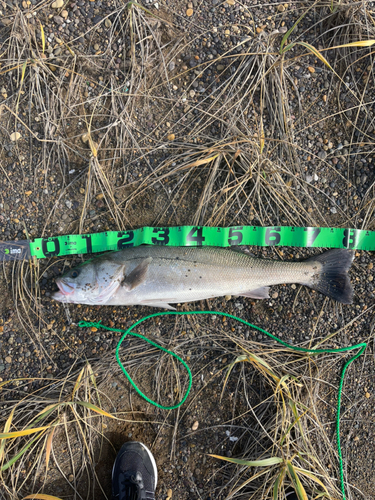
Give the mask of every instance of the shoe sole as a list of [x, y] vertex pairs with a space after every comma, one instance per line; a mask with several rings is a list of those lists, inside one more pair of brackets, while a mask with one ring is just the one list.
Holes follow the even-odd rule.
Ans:
[[[152, 453], [147, 446], [140, 442], [134, 442], [132, 443], [137, 443], [142, 446], [147, 453], [151, 461], [153, 468], [154, 475], [155, 479], [155, 491], [157, 486], [158, 480], [158, 474], [156, 462]], [[115, 467], [116, 462], [115, 462], [112, 469], [112, 481], [113, 479], [113, 475]]]

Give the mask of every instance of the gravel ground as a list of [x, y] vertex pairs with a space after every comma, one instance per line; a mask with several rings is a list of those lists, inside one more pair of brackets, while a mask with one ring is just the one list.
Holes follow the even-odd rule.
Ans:
[[[300, 44], [287, 52], [282, 67], [277, 55], [284, 34], [310, 6], [311, 2], [215, 1], [185, 3], [177, 1], [142, 2], [133, 25], [136, 42], [134, 49], [126, 20], [127, 10], [117, 2], [91, 1], [39, 3], [35, 0], [16, 2], [8, 1], [0, 6], [0, 63], [3, 70], [0, 76], [0, 166], [2, 173], [0, 196], [0, 237], [5, 240], [146, 226], [200, 223], [217, 225], [244, 224], [280, 224], [341, 226], [374, 229], [374, 132], [373, 115], [374, 75], [370, 49], [342, 49], [323, 52], [338, 75]], [[298, 285], [272, 287], [271, 299], [260, 302], [242, 298], [211, 300], [208, 307], [241, 316], [295, 345], [308, 346], [338, 331], [325, 346], [334, 348], [368, 341], [367, 353], [350, 367], [345, 386], [342, 414], [342, 443], [350, 498], [374, 498], [373, 452], [375, 404], [373, 343], [374, 315], [373, 253], [358, 251], [350, 273], [355, 292], [354, 304], [344, 307]], [[102, 360], [113, 352], [119, 337], [115, 333], [77, 328], [76, 323], [83, 318], [122, 328], [150, 312], [149, 308], [64, 306], [49, 299], [56, 276], [83, 260], [78, 257], [44, 259], [35, 266], [6, 264], [0, 282], [0, 381], [24, 377], [58, 377], [77, 360]], [[169, 458], [174, 415], [168, 421], [171, 427], [161, 430], [151, 422], [168, 417], [136, 400], [134, 408], [147, 414], [151, 423], [111, 427], [108, 437], [118, 449], [123, 439], [134, 438], [152, 442], [161, 471], [160, 494], [165, 499], [170, 487], [181, 498], [224, 498], [227, 477], [208, 480], [216, 466], [202, 462], [209, 451], [242, 454], [230, 440], [219, 450], [223, 433], [189, 434], [195, 420], [205, 429], [215, 419], [229, 420], [232, 411], [229, 401], [218, 409], [214, 382], [207, 395], [201, 396], [181, 421], [176, 463]], [[336, 13], [319, 4], [309, 10], [289, 37], [321, 50], [362, 39], [374, 38], [369, 20], [375, 9], [375, 2], [341, 3]], [[216, 173], [205, 210], [199, 209], [203, 188], [213, 179], [210, 163], [189, 170], [181, 168], [209, 155], [218, 147], [229, 164], [238, 149], [251, 158], [245, 170], [233, 162], [230, 175], [224, 160]], [[336, 364], [323, 372], [335, 389], [318, 395], [327, 432], [334, 436], [335, 398], [340, 366]], [[280, 259], [303, 259], [315, 251], [282, 248], [250, 249], [256, 256]], [[224, 204], [223, 186], [231, 190], [237, 178], [247, 182], [222, 213], [218, 208]], [[106, 387], [118, 410], [128, 411], [128, 396], [121, 400], [118, 386]], [[220, 365], [229, 345], [212, 355], [212, 362]], [[170, 328], [160, 334], [176, 346]], [[194, 367], [199, 374], [209, 361], [199, 360]], [[3, 400], [17, 397], [16, 383]], [[197, 349], [192, 338], [183, 349]], [[264, 336], [253, 333], [255, 339], [264, 342]], [[263, 157], [258, 146], [264, 138]], [[286, 73], [282, 85], [279, 79], [282, 70]], [[93, 147], [100, 152], [92, 161]], [[259, 79], [266, 84], [251, 87]], [[284, 115], [287, 126], [279, 120]]]

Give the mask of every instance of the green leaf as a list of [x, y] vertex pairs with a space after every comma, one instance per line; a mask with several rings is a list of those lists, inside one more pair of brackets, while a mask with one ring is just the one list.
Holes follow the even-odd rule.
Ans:
[[3, 472], [13, 465], [27, 450], [29, 447], [43, 435], [43, 432], [42, 432], [36, 436], [27, 443], [16, 455], [0, 468], [0, 471]]
[[67, 403], [68, 405], [77, 404], [81, 406], [83, 406], [99, 414], [112, 418], [116, 418], [115, 416], [98, 407], [93, 404], [88, 402], [79, 401], [75, 401], [73, 402], [69, 402]]
[[51, 427], [50, 426], [47, 426], [43, 427], [35, 428], [31, 429], [27, 429], [20, 431], [9, 432], [0, 434], [0, 439], [8, 439], [20, 437], [30, 435], [47, 429]]
[[[8, 433], [10, 429], [15, 409], [16, 408], [13, 408], [4, 426], [4, 433]], [[0, 444], [0, 461], [2, 461], [4, 453], [5, 444], [5, 440], [3, 440]]]
[[289, 44], [283, 51], [283, 47], [287, 40], [291, 34], [302, 20], [307, 14], [315, 5], [318, 2], [316, 1], [301, 15], [295, 23], [286, 33], [282, 39], [280, 47], [280, 53], [286, 52], [290, 47], [293, 44]]
[[308, 500], [308, 498], [305, 490], [293, 466], [289, 460], [285, 463], [287, 464], [287, 468], [288, 474], [293, 484], [293, 486], [295, 490], [299, 500]]
[[273, 491], [273, 500], [278, 500], [278, 494], [280, 487], [283, 483], [285, 475], [285, 466], [280, 472], [274, 484]]
[[40, 22], [40, 27], [42, 43], [42, 52], [44, 55], [45, 49], [45, 36], [43, 27], [41, 23]]
[[334, 71], [330, 64], [329, 63], [320, 52], [316, 48], [309, 44], [305, 42], [297, 42], [295, 43], [305, 47], [311, 52], [319, 59], [330, 69], [333, 71]]
[[311, 472], [301, 468], [297, 467], [296, 467], [293, 469], [301, 474], [309, 478], [321, 486], [326, 492], [328, 495], [328, 491], [323, 483], [316, 475]]
[[58, 497], [56, 497], [51, 495], [39, 493], [35, 493], [37, 494], [32, 494], [25, 497], [21, 500], [33, 499], [38, 500], [62, 500]]
[[283, 462], [283, 459], [279, 457], [273, 457], [266, 459], [259, 460], [253, 461], [249, 461], [241, 459], [232, 458], [220, 456], [212, 454], [209, 454], [209, 456], [239, 465], [244, 465], [250, 467], [266, 467], [279, 464]]

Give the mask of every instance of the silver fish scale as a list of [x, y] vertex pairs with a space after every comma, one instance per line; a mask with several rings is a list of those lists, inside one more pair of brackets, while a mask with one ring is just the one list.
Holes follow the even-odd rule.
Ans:
[[152, 257], [144, 281], [130, 291], [121, 286], [106, 304], [111, 305], [124, 305], [139, 304], [152, 305], [168, 303], [188, 302], [225, 295], [241, 295], [268, 285], [284, 283], [310, 283], [315, 272], [312, 262], [282, 262], [273, 260], [255, 259], [245, 254], [231, 250], [213, 247], [194, 248], [190, 247], [135, 247], [101, 256], [97, 261], [103, 265], [106, 259], [125, 266], [125, 275], [129, 275], [143, 260]]

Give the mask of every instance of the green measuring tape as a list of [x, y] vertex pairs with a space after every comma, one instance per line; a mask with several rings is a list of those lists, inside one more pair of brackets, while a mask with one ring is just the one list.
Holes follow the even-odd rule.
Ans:
[[177, 226], [175, 227], [144, 227], [139, 229], [123, 231], [111, 231], [91, 234], [73, 235], [67, 235], [29, 240], [5, 242], [0, 242], [0, 260], [26, 260], [34, 257], [38, 259], [55, 256], [63, 256], [77, 254], [89, 254], [98, 252], [118, 250], [143, 244], [170, 246], [212, 246], [225, 247], [237, 245], [266, 246], [282, 246], [312, 248], [345, 248], [371, 251], [375, 250], [375, 231], [371, 231], [345, 228], [309, 227], [279, 226], [264, 227], [256, 226], [213, 227], [197, 226]]
[[[340, 475], [340, 483], [343, 500], [346, 500], [345, 489], [343, 460], [342, 455], [340, 437], [340, 424], [341, 400], [344, 380], [346, 371], [350, 364], [364, 352], [367, 346], [366, 342], [346, 347], [334, 349], [308, 349], [290, 345], [265, 330], [242, 319], [230, 314], [218, 311], [196, 311], [186, 312], [168, 311], [155, 313], [142, 318], [134, 323], [126, 330], [119, 329], [108, 327], [99, 323], [80, 321], [77, 326], [84, 327], [96, 327], [123, 334], [116, 348], [116, 358], [121, 369], [136, 392], [148, 402], [159, 408], [166, 410], [172, 410], [181, 406], [186, 400], [192, 386], [192, 374], [187, 364], [176, 354], [166, 349], [140, 334], [132, 332], [133, 329], [143, 322], [151, 318], [163, 316], [206, 315], [223, 316], [240, 322], [251, 328], [256, 329], [289, 349], [303, 353], [315, 354], [332, 353], [343, 353], [358, 349], [358, 352], [348, 359], [344, 365], [341, 372], [337, 401], [336, 432], [336, 439], [338, 452]], [[148, 398], [137, 386], [125, 368], [121, 361], [119, 352], [122, 343], [128, 335], [137, 337], [145, 341], [163, 351], [171, 355], [181, 362], [187, 371], [189, 379], [188, 387], [180, 402], [172, 406], [164, 406]]]

